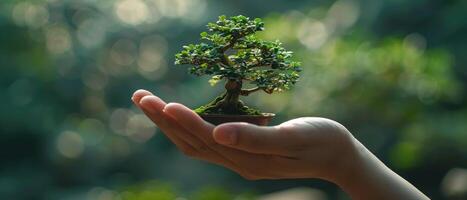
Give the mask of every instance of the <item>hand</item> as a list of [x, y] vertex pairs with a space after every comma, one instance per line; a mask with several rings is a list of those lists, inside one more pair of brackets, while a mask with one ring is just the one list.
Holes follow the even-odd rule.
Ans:
[[348, 171], [343, 169], [349, 168], [348, 163], [352, 160], [353, 137], [343, 126], [329, 119], [308, 117], [291, 120], [273, 127], [262, 127], [245, 123], [226, 123], [216, 127], [202, 119], [190, 109], [178, 103], [171, 103], [167, 104], [159, 98], [144, 90], [138, 90], [134, 95], [132, 99], [146, 114], [182, 152], [189, 156], [224, 166], [251, 180], [264, 179], [307, 178], [320, 178], [335, 182], [341, 176], [345, 175], [339, 172]]
[[261, 127], [246, 123], [228, 123], [215, 126], [205, 121], [190, 109], [178, 103], [166, 103], [146, 90], [139, 90], [134, 93], [132, 100], [165, 134], [182, 152], [189, 156], [227, 167], [249, 180], [266, 179], [307, 178], [321, 178], [335, 183], [350, 195], [352, 199], [378, 199], [382, 200], [399, 199], [429, 199], [412, 185], [387, 167], [347, 131], [347, 129], [338, 123], [329, 119], [309, 117], [294, 119], [272, 127]]

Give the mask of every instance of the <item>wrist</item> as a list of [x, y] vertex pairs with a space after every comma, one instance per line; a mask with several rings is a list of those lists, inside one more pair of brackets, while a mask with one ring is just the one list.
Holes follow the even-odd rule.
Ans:
[[349, 133], [348, 132], [348, 137], [342, 145], [343, 150], [339, 156], [338, 161], [334, 167], [332, 175], [327, 179], [340, 187], [345, 191], [349, 190], [351, 186], [352, 187], [359, 183], [362, 177], [362, 174], [365, 170], [365, 166], [366, 161], [370, 158], [369, 154], [371, 154], [358, 140]]
[[429, 199], [415, 187], [391, 170], [366, 148], [357, 139], [353, 138], [351, 147], [345, 156], [349, 156], [343, 160], [337, 172], [343, 172], [336, 175], [332, 181], [348, 194], [353, 199], [407, 199]]

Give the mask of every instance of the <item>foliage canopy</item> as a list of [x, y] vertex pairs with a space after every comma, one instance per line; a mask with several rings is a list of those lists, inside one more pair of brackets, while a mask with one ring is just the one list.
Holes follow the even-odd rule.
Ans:
[[285, 49], [279, 41], [264, 41], [255, 36], [256, 31], [264, 31], [264, 24], [260, 18], [253, 19], [240, 15], [232, 17], [220, 16], [217, 22], [207, 24], [208, 32], [201, 32], [200, 37], [208, 43], [192, 44], [183, 46], [183, 50], [177, 54], [175, 64], [189, 64], [193, 66], [189, 69], [191, 73], [199, 76], [204, 75], [212, 75], [210, 82], [212, 85], [223, 79], [241, 81], [248, 81], [268, 93], [289, 89], [292, 85], [296, 83], [299, 77], [300, 67], [300, 63], [292, 60], [292, 52]]

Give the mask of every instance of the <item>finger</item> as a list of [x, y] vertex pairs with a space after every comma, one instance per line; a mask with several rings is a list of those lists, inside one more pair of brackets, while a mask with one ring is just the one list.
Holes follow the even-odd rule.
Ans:
[[163, 110], [167, 104], [164, 101], [157, 97], [152, 95], [147, 95], [149, 96], [144, 96], [141, 100], [139, 104], [145, 113], [153, 122], [157, 124], [160, 129], [171, 139], [179, 141], [181, 140], [187, 143], [196, 150], [194, 151], [187, 151], [187, 154], [193, 155], [196, 154], [196, 151], [205, 151], [205, 145], [195, 137], [194, 137], [187, 132], [182, 129], [174, 119], [163, 112]]
[[280, 131], [278, 127], [269, 127], [257, 126], [252, 124], [246, 123], [226, 123], [220, 125], [215, 128], [213, 132], [214, 138], [217, 143], [241, 150], [253, 153], [264, 154], [272, 154], [279, 155], [288, 156], [286, 149], [287, 144], [289, 143], [292, 138], [288, 136], [284, 133]]
[[178, 122], [188, 130], [197, 135], [202, 134], [200, 138], [208, 144], [215, 144], [211, 134], [215, 126], [211, 124], [202, 119], [201, 117], [190, 109], [183, 105], [178, 103], [170, 103], [164, 108], [164, 112], [175, 118]]
[[131, 98], [134, 103], [138, 106], [139, 106], [139, 103], [144, 96], [153, 95], [152, 93], [146, 90], [140, 89], [139, 89], [133, 93], [132, 98]]
[[165, 102], [154, 96], [144, 96], [140, 103], [142, 107], [145, 112], [163, 131], [177, 146], [183, 153], [192, 157], [198, 158], [217, 164], [222, 165], [230, 169], [238, 172], [238, 167], [233, 163], [229, 160], [225, 159], [216, 152], [210, 150], [208, 146], [194, 136], [170, 116], [167, 115], [162, 111], [166, 106]]
[[[256, 152], [247, 152], [240, 148], [230, 148], [231, 146], [220, 145], [219, 143], [215, 141], [215, 135], [213, 138], [213, 133], [216, 128], [211, 124], [205, 121], [194, 112], [190, 109], [181, 104], [175, 103], [170, 103], [164, 108], [164, 112], [165, 112], [173, 117], [177, 122], [184, 127], [194, 135], [207, 143], [211, 147], [223, 154], [228, 158], [232, 158], [240, 155], [246, 157], [250, 157], [259, 156], [250, 153], [258, 153]], [[264, 154], [269, 154], [268, 152]]]
[[138, 104], [146, 115], [160, 128], [163, 132], [182, 152], [186, 152], [191, 153], [196, 151], [195, 147], [189, 143], [181, 139], [176, 135], [171, 133], [168, 120], [163, 115], [162, 111], [166, 104], [162, 100], [155, 96], [147, 95], [142, 98]]
[[170, 103], [164, 108], [164, 112], [174, 117], [177, 122], [191, 132], [191, 133], [207, 143], [208, 147], [217, 152], [227, 160], [237, 164], [240, 168], [240, 174], [249, 179], [256, 179], [255, 177], [265, 178], [266, 177], [275, 177], [278, 175], [270, 169], [269, 165], [273, 162], [275, 166], [280, 165], [289, 158], [284, 158], [272, 155], [259, 154], [255, 153], [247, 152], [242, 149], [231, 148], [227, 146], [217, 144], [214, 139], [211, 132], [215, 129], [213, 125], [205, 121], [190, 109], [181, 104], [175, 103]]

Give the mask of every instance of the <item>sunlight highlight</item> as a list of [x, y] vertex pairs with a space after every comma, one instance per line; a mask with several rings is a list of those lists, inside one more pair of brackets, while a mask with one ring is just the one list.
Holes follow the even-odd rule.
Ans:
[[84, 146], [83, 141], [80, 135], [74, 132], [70, 131], [65, 131], [61, 133], [57, 139], [57, 141], [56, 146], [59, 153], [65, 157], [70, 158], [76, 158], [80, 156], [83, 152], [84, 150]]
[[149, 14], [148, 8], [144, 1], [138, 0], [122, 0], [115, 4], [115, 12], [119, 19], [123, 22], [127, 24], [134, 25], [138, 25], [143, 23], [148, 18]]

